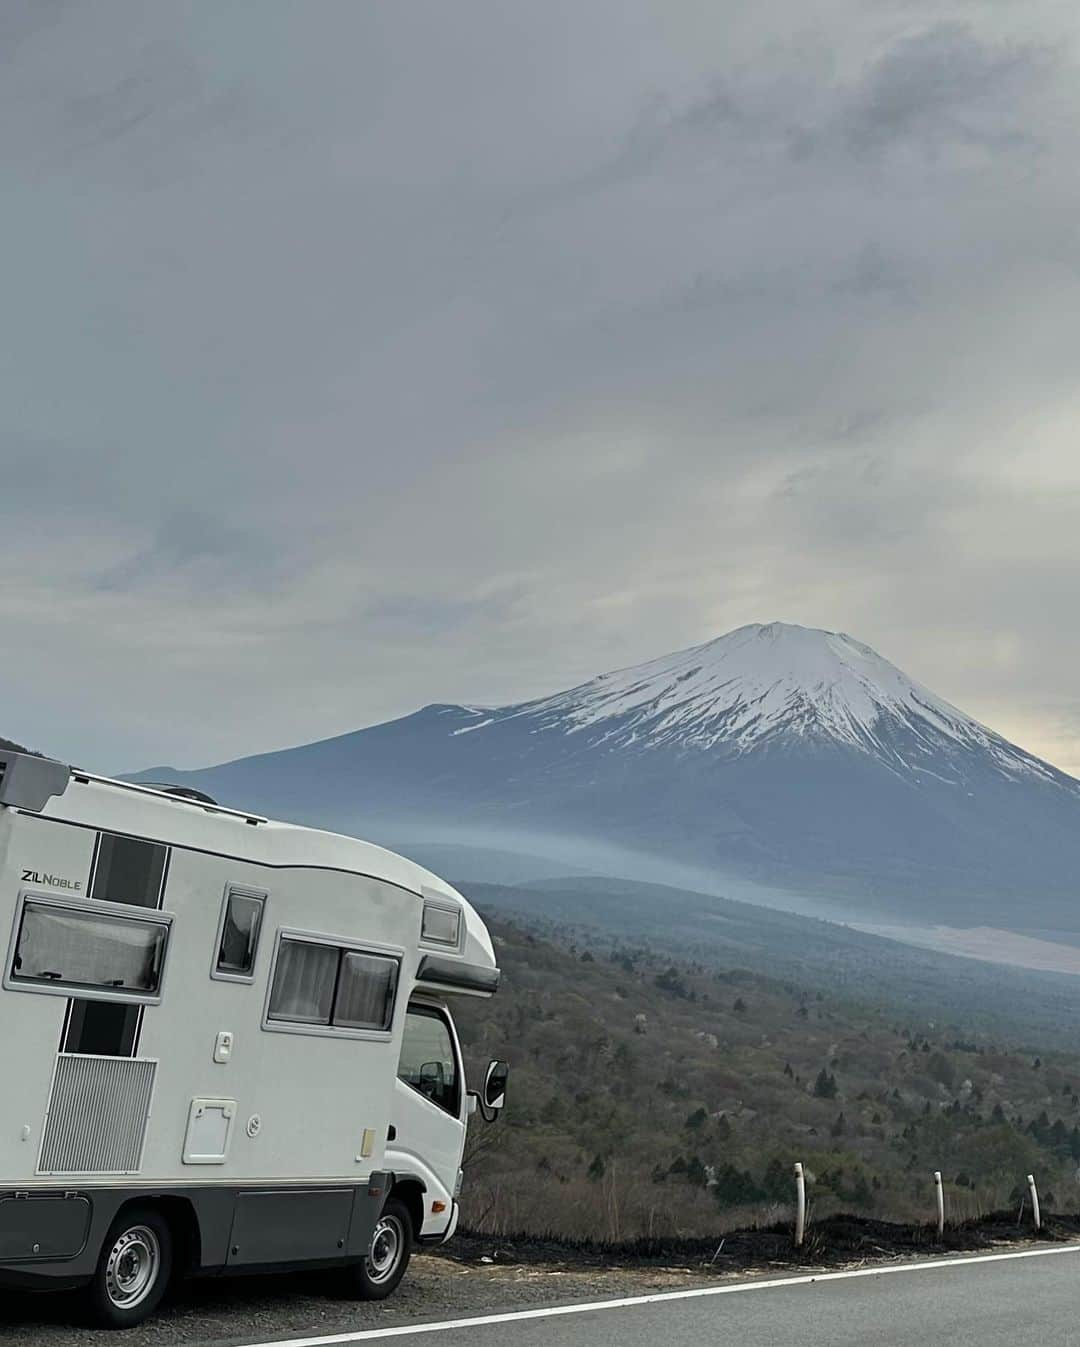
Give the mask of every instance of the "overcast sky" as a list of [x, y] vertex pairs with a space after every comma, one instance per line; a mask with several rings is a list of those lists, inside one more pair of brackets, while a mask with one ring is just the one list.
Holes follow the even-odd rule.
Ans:
[[1071, 0], [757, 0], [757, 4], [626, 0], [243, 0], [6, 0], [0, 10], [0, 147], [4, 177], [0, 367], [0, 732], [99, 769], [198, 764], [357, 728], [430, 702], [518, 700], [760, 620], [782, 619], [849, 631], [968, 712], [1080, 774], [1080, 12]]

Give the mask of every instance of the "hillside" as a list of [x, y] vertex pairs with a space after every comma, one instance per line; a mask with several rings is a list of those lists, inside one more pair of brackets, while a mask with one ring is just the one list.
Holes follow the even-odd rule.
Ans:
[[513, 886], [456, 879], [457, 886], [475, 902], [543, 938], [555, 932], [564, 943], [571, 939], [584, 947], [618, 940], [646, 945], [660, 959], [692, 960], [707, 966], [736, 966], [768, 976], [797, 980], [803, 987], [875, 1006], [887, 1005], [902, 1013], [914, 1010], [939, 1019], [977, 1023], [1015, 1043], [1071, 1048], [1077, 1040], [1076, 1024], [1080, 1023], [1080, 977], [1067, 973], [1035, 972], [921, 948], [831, 922], [705, 894], [601, 876], [531, 879]]
[[186, 773], [159, 766], [139, 776], [193, 785], [224, 801], [399, 843], [445, 843], [521, 852], [561, 861], [567, 872], [587, 869], [636, 878], [659, 878], [665, 866], [680, 871], [673, 883], [725, 892], [737, 881], [775, 887], [827, 914], [921, 923], [1080, 932], [1074, 877], [1080, 869], [1080, 783], [973, 720], [858, 641], [846, 635], [775, 623], [745, 627], [697, 647], [598, 677], [562, 693], [508, 706], [430, 705], [408, 717], [321, 742]]
[[498, 1126], [474, 1126], [465, 1189], [464, 1221], [472, 1227], [626, 1239], [639, 1234], [708, 1234], [751, 1219], [776, 1219], [790, 1200], [792, 1162], [799, 1158], [810, 1171], [812, 1209], [819, 1218], [841, 1208], [893, 1219], [924, 1219], [932, 1212], [932, 1170], [944, 1171], [951, 1214], [958, 1217], [1018, 1203], [1026, 1172], [1036, 1172], [1047, 1208], [1074, 1204], [1080, 1149], [1080, 1051], [1032, 1053], [982, 1031], [976, 1020], [954, 1024], [859, 1003], [744, 970], [671, 962], [617, 941], [562, 948], [488, 914], [505, 980], [492, 1002], [464, 1002], [457, 1013], [464, 1049], [474, 1074], [491, 1055], [512, 1061], [510, 1103]]

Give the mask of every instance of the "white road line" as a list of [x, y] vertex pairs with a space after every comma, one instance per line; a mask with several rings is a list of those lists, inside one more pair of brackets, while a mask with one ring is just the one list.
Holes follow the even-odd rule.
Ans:
[[772, 1289], [865, 1277], [877, 1277], [1037, 1257], [1080, 1253], [1080, 1243], [986, 1255], [934, 1259], [927, 1261], [751, 1281], [591, 1302], [493, 1314], [460, 1319], [262, 1342], [249, 1347], [323, 1347], [442, 1332], [458, 1329], [587, 1313], [674, 1301]]

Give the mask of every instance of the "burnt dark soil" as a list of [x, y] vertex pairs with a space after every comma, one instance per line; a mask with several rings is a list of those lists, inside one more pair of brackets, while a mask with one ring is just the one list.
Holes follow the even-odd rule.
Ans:
[[535, 1264], [566, 1266], [662, 1266], [701, 1269], [704, 1265], [724, 1272], [783, 1264], [798, 1267], [846, 1266], [855, 1261], [899, 1258], [950, 1252], [977, 1252], [1007, 1244], [1056, 1242], [1080, 1237], [1080, 1214], [1045, 1215], [1041, 1231], [1035, 1232], [1029, 1219], [1019, 1222], [1015, 1212], [996, 1212], [979, 1219], [948, 1225], [940, 1238], [935, 1226], [908, 1225], [839, 1214], [809, 1225], [802, 1250], [794, 1249], [792, 1227], [788, 1224], [738, 1230], [716, 1238], [643, 1238], [622, 1242], [562, 1239], [557, 1237], [522, 1234], [496, 1237], [460, 1230], [439, 1256], [466, 1263]]

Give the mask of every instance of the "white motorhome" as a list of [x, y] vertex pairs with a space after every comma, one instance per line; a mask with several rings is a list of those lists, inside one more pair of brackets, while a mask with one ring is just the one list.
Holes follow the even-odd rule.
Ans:
[[0, 753], [0, 1286], [84, 1288], [99, 1323], [126, 1327], [153, 1312], [173, 1273], [197, 1275], [338, 1266], [360, 1296], [380, 1299], [398, 1285], [414, 1242], [440, 1242], [454, 1232], [467, 1118], [477, 1106], [490, 1119], [505, 1097], [506, 1064], [491, 1063], [480, 1095], [467, 1091], [448, 995], [491, 996], [500, 981], [491, 941], [481, 918], [458, 892], [421, 867], [371, 844], [221, 808], [203, 796], [106, 780], [30, 754]]

